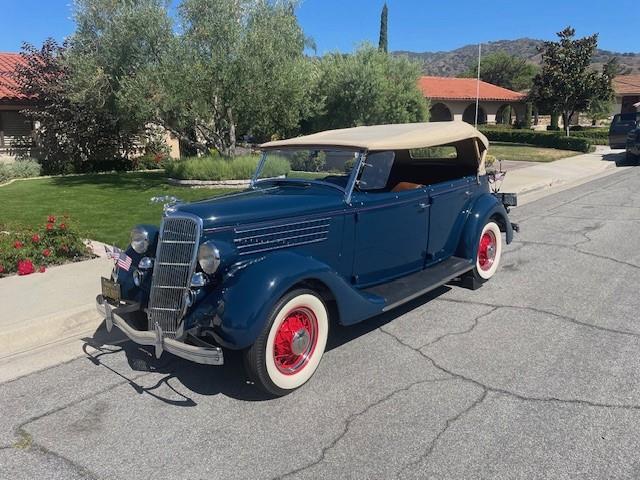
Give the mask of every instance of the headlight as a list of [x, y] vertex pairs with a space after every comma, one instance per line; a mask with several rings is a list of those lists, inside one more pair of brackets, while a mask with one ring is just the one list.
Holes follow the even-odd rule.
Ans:
[[149, 246], [149, 232], [145, 228], [140, 226], [137, 226], [132, 229], [130, 237], [131, 239], [131, 246], [138, 254], [142, 254], [146, 252]]
[[204, 272], [211, 275], [215, 273], [220, 265], [220, 253], [216, 246], [211, 242], [206, 242], [200, 245], [198, 253], [198, 259], [200, 266]]

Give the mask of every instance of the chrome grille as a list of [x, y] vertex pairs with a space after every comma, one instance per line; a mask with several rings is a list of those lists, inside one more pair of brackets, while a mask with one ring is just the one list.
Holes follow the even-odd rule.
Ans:
[[189, 288], [196, 262], [198, 243], [201, 232], [201, 225], [197, 218], [182, 216], [173, 216], [164, 218], [161, 228], [154, 268], [148, 310], [149, 330], [155, 329], [156, 323], [161, 327], [165, 336], [174, 338], [178, 325], [186, 310], [186, 294]]
[[240, 255], [244, 255], [319, 242], [326, 240], [330, 225], [330, 218], [322, 218], [320, 219], [254, 228], [240, 229], [235, 230], [236, 238], [233, 240]]

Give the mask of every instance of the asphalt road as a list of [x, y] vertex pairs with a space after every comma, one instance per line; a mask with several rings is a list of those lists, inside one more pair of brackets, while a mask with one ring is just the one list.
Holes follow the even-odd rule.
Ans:
[[523, 227], [515, 242], [505, 250], [498, 276], [476, 292], [449, 285], [395, 312], [351, 328], [333, 329], [329, 350], [309, 385], [284, 399], [266, 400], [244, 378], [239, 357], [233, 355], [225, 367], [200, 367], [169, 356], [156, 362], [148, 352], [129, 343], [113, 346], [86, 347], [88, 356], [0, 385], [0, 477], [4, 479], [39, 478], [165, 479], [290, 478], [508, 478], [597, 479], [640, 478], [640, 208], [640, 168], [631, 168], [514, 210], [512, 217]]

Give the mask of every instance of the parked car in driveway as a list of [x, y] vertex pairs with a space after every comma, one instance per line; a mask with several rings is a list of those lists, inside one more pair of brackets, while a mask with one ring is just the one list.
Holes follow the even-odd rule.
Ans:
[[609, 131], [609, 147], [616, 149], [624, 149], [626, 146], [626, 141], [628, 133], [640, 124], [640, 112], [628, 113], [614, 115]]
[[[323, 355], [331, 325], [351, 325], [394, 308], [459, 277], [467, 287], [476, 288], [493, 277], [502, 257], [503, 240], [511, 242], [515, 225], [508, 220], [508, 208], [515, 203], [515, 196], [492, 194], [484, 164], [488, 146], [487, 137], [465, 122], [445, 122], [361, 127], [326, 132], [262, 145], [262, 156], [249, 189], [209, 200], [167, 205], [161, 226], [141, 225], [132, 229], [130, 247], [120, 255], [110, 279], [102, 278], [102, 294], [97, 297], [97, 308], [105, 315], [107, 330], [115, 325], [136, 343], [154, 346], [158, 358], [165, 351], [199, 363], [222, 365], [225, 349], [242, 350], [248, 375], [263, 389], [273, 395], [284, 395], [306, 383], [316, 370]], [[142, 325], [126, 314], [144, 312]]]
[[627, 160], [631, 162], [640, 162], [640, 125], [633, 130], [630, 131], [627, 137], [626, 146], [626, 152]]

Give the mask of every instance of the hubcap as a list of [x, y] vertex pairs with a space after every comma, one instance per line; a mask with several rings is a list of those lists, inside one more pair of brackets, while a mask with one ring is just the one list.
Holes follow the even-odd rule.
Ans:
[[494, 263], [497, 250], [497, 240], [493, 231], [487, 231], [481, 236], [478, 254], [478, 261], [480, 268], [484, 271], [490, 270]]
[[316, 346], [318, 334], [318, 323], [316, 317], [310, 309], [304, 308], [296, 308], [287, 314], [285, 318], [279, 326], [275, 336], [273, 353], [275, 365], [280, 372], [286, 375], [292, 375], [301, 371], [307, 364]]

